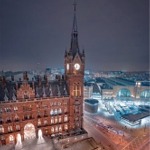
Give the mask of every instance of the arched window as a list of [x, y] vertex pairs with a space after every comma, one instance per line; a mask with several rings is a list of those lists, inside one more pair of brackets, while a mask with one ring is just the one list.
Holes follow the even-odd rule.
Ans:
[[4, 123], [3, 122], [3, 120], [0, 116], [0, 124]]
[[67, 122], [68, 120], [68, 116], [66, 114], [64, 117], [64, 122]]
[[38, 119], [38, 126], [41, 126], [41, 121], [42, 120]]
[[56, 108], [54, 114], [57, 115], [57, 110]]
[[38, 116], [36, 117], [41, 118], [42, 114], [41, 115], [40, 111], [38, 111]]
[[62, 126], [60, 124], [59, 128], [59, 132], [63, 131], [62, 130]]
[[150, 90], [144, 90], [146, 91], [142, 91], [140, 95], [141, 98], [150, 98]]
[[58, 126], [55, 126], [55, 132], [58, 132]]
[[53, 106], [54, 105], [53, 102], [50, 102], [50, 106]]
[[130, 90], [123, 88], [124, 89], [120, 89], [117, 94], [117, 97], [131, 97], [131, 93]]
[[51, 127], [51, 133], [54, 133], [54, 127]]
[[48, 121], [46, 120], [44, 120], [44, 125], [47, 125], [48, 123]]
[[8, 132], [12, 132], [13, 130], [12, 126], [8, 126]]
[[66, 123], [64, 126], [64, 130], [68, 130], [68, 125]]
[[79, 106], [75, 106], [75, 113], [79, 113]]
[[15, 136], [11, 135], [9, 137], [9, 142], [12, 143], [14, 142], [14, 137]]
[[14, 111], [18, 111], [18, 107], [14, 106]]
[[20, 125], [16, 125], [16, 130], [19, 131], [20, 129]]
[[81, 87], [78, 82], [77, 87], [77, 96], [81, 96]]
[[58, 114], [61, 114], [62, 113], [62, 109], [60, 107], [58, 110]]
[[61, 106], [61, 102], [58, 102], [58, 106]]
[[5, 108], [6, 113], [7, 112], [11, 112], [11, 108], [10, 107], [6, 107], [8, 108]]
[[57, 117], [55, 117], [55, 123], [59, 122], [58, 121]]
[[7, 124], [8, 123], [12, 122], [12, 118], [10, 117], [9, 116], [6, 120]]
[[15, 121], [19, 121], [19, 118], [17, 114], [16, 114], [14, 118]]
[[76, 122], [76, 127], [79, 127], [79, 122]]
[[50, 114], [50, 115], [54, 115], [54, 113], [53, 109], [51, 109]]
[[75, 83], [73, 89], [73, 96], [81, 96], [81, 87], [79, 83]]
[[52, 116], [51, 120], [51, 124], [54, 124], [54, 118]]
[[64, 113], [67, 113], [67, 107], [64, 108]]
[[79, 117], [75, 117], [75, 121], [79, 121]]
[[44, 117], [48, 117], [48, 114], [46, 110], [44, 112]]
[[61, 121], [61, 116], [59, 116], [59, 123], [61, 123], [62, 119]]
[[0, 127], [0, 133], [4, 133], [4, 128], [1, 124]]

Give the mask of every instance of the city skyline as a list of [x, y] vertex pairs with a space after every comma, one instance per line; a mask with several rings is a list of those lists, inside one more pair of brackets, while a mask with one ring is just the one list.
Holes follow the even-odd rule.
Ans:
[[[86, 69], [101, 70], [107, 71], [110, 70], [144, 71], [148, 71], [149, 67], [148, 33], [148, 0], [142, 1], [138, 0], [126, 1], [113, 0], [115, 1], [94, 0], [96, 1], [84, 0], [81, 1], [77, 0], [77, 20], [79, 36], [79, 44], [80, 50], [84, 49], [86, 56]], [[24, 70], [50, 67], [52, 68], [64, 66], [63, 56], [66, 49], [69, 50], [70, 46], [70, 41], [72, 26], [73, 14], [72, 7], [73, 1], [66, 0], [62, 1], [46, 0], [42, 1], [38, 0], [25, 0], [20, 1], [14, 0], [13, 2], [8, 0], [1, 0], [0, 8], [2, 13], [1, 18], [1, 47], [0, 70]]]

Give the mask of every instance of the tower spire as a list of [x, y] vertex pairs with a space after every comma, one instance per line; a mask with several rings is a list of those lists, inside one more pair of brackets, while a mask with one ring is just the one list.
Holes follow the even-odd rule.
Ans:
[[77, 25], [76, 12], [76, 7], [77, 5], [76, 0], [74, 0], [73, 6], [74, 10], [74, 11], [73, 26], [71, 36], [71, 41], [70, 52], [73, 56], [73, 58], [76, 54], [77, 53], [79, 52], [78, 37]]
[[73, 30], [71, 31], [76, 32], [77, 32], [77, 25], [76, 12], [76, 7], [77, 5], [76, 0], [74, 0], [73, 7], [74, 5], [74, 13], [73, 26]]
[[74, 12], [76, 12], [76, 7], [77, 5], [76, 0], [74, 0], [74, 4], [73, 2], [74, 8]]

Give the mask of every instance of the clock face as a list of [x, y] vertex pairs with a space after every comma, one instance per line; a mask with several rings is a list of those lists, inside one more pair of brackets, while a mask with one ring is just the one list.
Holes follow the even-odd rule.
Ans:
[[68, 71], [69, 69], [69, 65], [68, 63], [66, 67], [67, 69]]
[[74, 66], [75, 69], [78, 70], [80, 69], [80, 66], [77, 62]]

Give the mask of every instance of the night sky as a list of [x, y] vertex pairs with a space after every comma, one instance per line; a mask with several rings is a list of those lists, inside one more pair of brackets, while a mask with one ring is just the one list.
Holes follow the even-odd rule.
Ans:
[[[149, 0], [77, 0], [77, 20], [79, 36], [79, 42], [80, 50], [84, 49], [86, 56], [86, 68], [96, 70], [117, 70], [136, 71], [149, 70], [149, 17]], [[22, 70], [39, 69], [49, 67], [53, 68], [56, 67], [63, 67], [64, 63], [64, 50], [70, 48], [71, 33], [73, 21], [73, 0], [0, 0], [0, 70]]]

